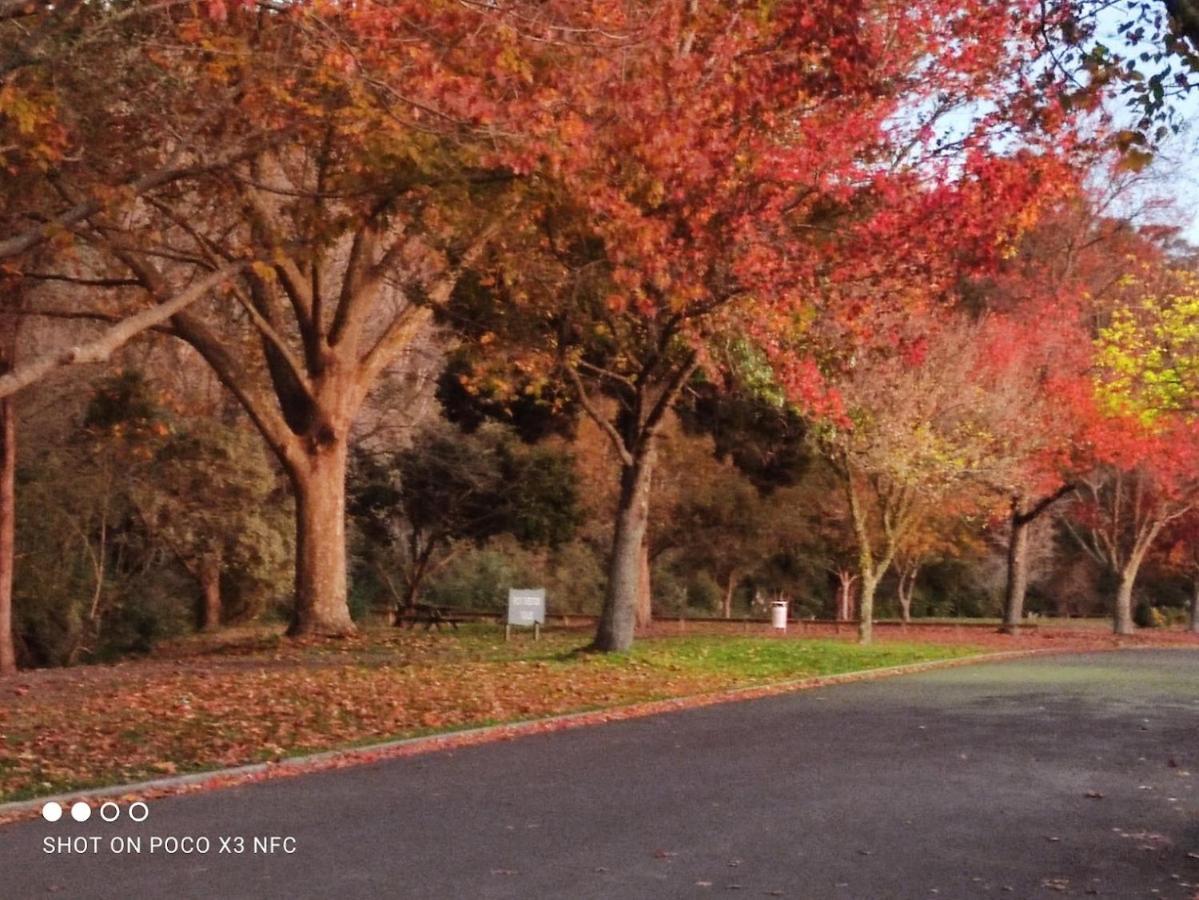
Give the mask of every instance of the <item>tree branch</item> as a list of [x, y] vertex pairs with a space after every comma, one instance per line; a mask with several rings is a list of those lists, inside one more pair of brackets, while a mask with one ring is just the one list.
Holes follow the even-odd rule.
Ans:
[[20, 366], [0, 377], [0, 398], [8, 396], [39, 380], [57, 368], [107, 361], [114, 352], [140, 333], [164, 322], [183, 311], [186, 307], [205, 296], [208, 292], [241, 268], [245, 264], [234, 264], [215, 271], [172, 298], [118, 322], [93, 341], [61, 351], [51, 352]]

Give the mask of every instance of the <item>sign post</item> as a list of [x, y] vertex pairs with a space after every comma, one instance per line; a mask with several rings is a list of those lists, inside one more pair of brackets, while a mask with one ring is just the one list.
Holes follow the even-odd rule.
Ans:
[[544, 625], [546, 593], [544, 588], [534, 589], [512, 589], [508, 593], [508, 609], [505, 633], [505, 640], [510, 639], [512, 625], [534, 627], [534, 639], [539, 641], [541, 625]]

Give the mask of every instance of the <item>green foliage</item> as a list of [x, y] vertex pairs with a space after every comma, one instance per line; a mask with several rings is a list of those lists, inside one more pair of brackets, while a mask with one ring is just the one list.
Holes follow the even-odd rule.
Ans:
[[1173, 271], [1164, 287], [1158, 290], [1129, 278], [1124, 285], [1140, 295], [1133, 301], [1114, 311], [1107, 326], [1101, 330], [1097, 339], [1098, 391], [1101, 402], [1113, 414], [1134, 414], [1147, 426], [1168, 413], [1199, 414], [1199, 280], [1189, 272]]
[[[558, 449], [521, 446], [510, 430], [494, 424], [469, 434], [439, 424], [419, 434], [411, 447], [395, 452], [356, 455], [350, 476], [348, 508], [363, 538], [358, 561], [362, 574], [378, 583], [391, 597], [391, 606], [414, 604], [426, 579], [471, 544], [478, 546], [500, 533], [511, 535], [525, 547], [556, 547], [570, 540], [580, 519], [577, 481], [572, 456]], [[480, 599], [481, 582], [459, 586], [451, 592], [477, 603]]]
[[718, 377], [699, 370], [675, 408], [684, 427], [690, 434], [708, 434], [712, 437], [716, 458], [722, 461], [728, 459], [762, 492], [797, 483], [807, 471], [812, 457], [808, 439], [809, 425], [793, 404], [786, 402], [785, 393], [763, 352], [751, 342], [740, 336], [722, 342], [715, 342], [711, 350], [723, 359]]
[[668, 564], [655, 567], [652, 577], [654, 611], [656, 615], [664, 617], [692, 614], [707, 616], [718, 615], [721, 609], [724, 591], [708, 571], [683, 562]]
[[597, 613], [603, 601], [604, 572], [601, 560], [581, 541], [573, 541], [547, 553], [522, 547], [512, 536], [500, 536], [479, 547], [468, 546], [450, 560], [444, 568], [429, 579], [423, 593], [424, 599], [436, 605], [463, 609], [501, 611], [506, 609], [508, 588], [545, 587], [547, 591], [547, 608], [554, 613]]
[[156, 640], [184, 632], [195, 625], [198, 596], [196, 565], [205, 554], [220, 553], [227, 618], [249, 618], [259, 614], [287, 577], [291, 553], [285, 536], [286, 512], [275, 474], [257, 438], [245, 430], [201, 419], [176, 422], [139, 373], [127, 372], [101, 382], [67, 440], [22, 459], [17, 475], [17, 566], [14, 582], [15, 629], [20, 656], [25, 665], [59, 665], [148, 651]]
[[194, 577], [204, 556], [215, 553], [222, 560], [222, 584], [228, 619], [247, 619], [260, 615], [288, 579], [292, 553], [288, 506], [277, 473], [258, 436], [247, 430], [208, 420], [193, 420], [160, 443], [150, 472], [133, 486], [133, 499], [154, 540], [165, 546]]

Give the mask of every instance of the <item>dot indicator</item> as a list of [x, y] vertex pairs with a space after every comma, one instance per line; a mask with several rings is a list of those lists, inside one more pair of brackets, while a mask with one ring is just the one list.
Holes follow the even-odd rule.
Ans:
[[119, 818], [120, 814], [120, 807], [115, 803], [111, 801], [106, 801], [100, 806], [99, 815], [103, 821], [110, 823]]
[[71, 816], [77, 822], [81, 823], [86, 821], [90, 818], [91, 812], [91, 808], [86, 802], [78, 801], [71, 806]]
[[51, 801], [44, 804], [42, 811], [43, 818], [48, 822], [57, 822], [62, 816], [63, 810], [61, 804]]
[[136, 822], [143, 822], [148, 816], [148, 807], [143, 801], [136, 801], [129, 806], [128, 813], [130, 818]]

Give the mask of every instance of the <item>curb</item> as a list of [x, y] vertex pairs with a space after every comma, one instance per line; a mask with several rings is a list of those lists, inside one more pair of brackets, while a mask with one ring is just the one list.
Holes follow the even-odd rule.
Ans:
[[0, 825], [35, 817], [46, 802], [55, 801], [66, 806], [75, 801], [104, 798], [122, 801], [166, 797], [243, 785], [477, 745], [524, 736], [650, 716], [665, 713], [760, 698], [826, 686], [881, 679], [941, 669], [1043, 655], [1077, 652], [1065, 649], [1045, 648], [982, 654], [764, 684], [548, 717], [385, 741], [364, 746], [321, 752], [274, 761], [200, 772], [128, 784], [78, 790], [26, 800], [0, 804]]

